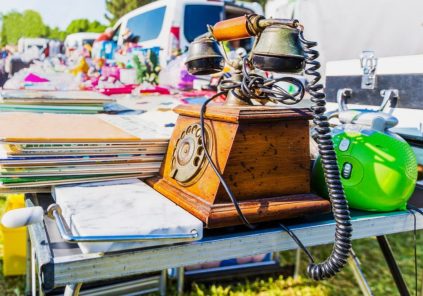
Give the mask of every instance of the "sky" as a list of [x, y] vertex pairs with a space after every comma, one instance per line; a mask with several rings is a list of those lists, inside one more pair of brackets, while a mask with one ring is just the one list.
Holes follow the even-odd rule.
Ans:
[[86, 18], [92, 21], [97, 20], [105, 24], [108, 23], [104, 17], [104, 13], [106, 12], [105, 5], [105, 0], [0, 0], [0, 13], [6, 13], [12, 10], [15, 10], [21, 12], [27, 9], [32, 9], [38, 11], [41, 15], [45, 23], [51, 27], [57, 26], [61, 29], [65, 29], [72, 20], [78, 18]]

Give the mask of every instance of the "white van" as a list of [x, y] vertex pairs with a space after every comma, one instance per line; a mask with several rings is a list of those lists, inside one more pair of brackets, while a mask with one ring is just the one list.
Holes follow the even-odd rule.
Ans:
[[209, 0], [159, 0], [132, 11], [121, 18], [114, 27], [114, 32], [113, 39], [119, 47], [124, 43], [124, 35], [131, 34], [131, 41], [137, 43], [144, 48], [152, 48], [157, 47], [161, 48], [159, 57], [162, 67], [171, 59], [173, 53], [180, 51], [184, 52], [190, 43], [198, 36], [207, 31], [207, 23], [212, 25], [221, 20], [240, 16], [251, 13], [263, 14], [263, 10], [260, 4], [237, 1]]
[[81, 32], [77, 33], [70, 34], [65, 38], [64, 45], [66, 50], [72, 49], [73, 50], [80, 49], [84, 46], [82, 45], [88, 44], [93, 45], [94, 42], [100, 34], [101, 33], [85, 32]]

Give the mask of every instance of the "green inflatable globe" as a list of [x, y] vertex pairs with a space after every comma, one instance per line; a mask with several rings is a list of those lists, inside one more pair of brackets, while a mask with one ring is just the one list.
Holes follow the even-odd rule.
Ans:
[[[397, 135], [368, 130], [358, 131], [347, 131], [339, 130], [333, 136], [334, 147], [336, 152], [341, 179], [350, 208], [369, 211], [384, 211], [405, 210], [408, 201], [414, 190], [417, 178], [417, 162], [415, 154], [409, 145]], [[312, 186], [315, 192], [323, 197], [328, 197], [327, 187], [324, 178], [320, 156], [314, 164], [312, 175]]]

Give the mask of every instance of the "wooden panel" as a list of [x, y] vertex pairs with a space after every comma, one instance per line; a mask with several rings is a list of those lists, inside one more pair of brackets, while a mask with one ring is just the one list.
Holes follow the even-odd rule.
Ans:
[[[205, 118], [221, 121], [236, 123], [243, 121], [261, 121], [284, 120], [307, 119], [312, 119], [312, 112], [307, 108], [289, 108], [282, 106], [275, 107], [265, 106], [227, 106], [220, 104], [211, 104], [206, 108]], [[200, 107], [197, 105], [179, 105], [173, 110], [179, 114], [199, 118], [199, 111]]]
[[[295, 120], [261, 123], [249, 123], [241, 124], [234, 142], [227, 165], [224, 172], [224, 177], [238, 200], [247, 200], [259, 196], [265, 198], [287, 194], [310, 193], [310, 168], [309, 125], [307, 120]], [[229, 199], [223, 187], [220, 187], [216, 202], [228, 202]]]
[[[296, 194], [270, 198], [262, 198], [245, 201], [239, 203], [242, 212], [250, 223], [256, 223], [277, 220], [289, 219], [304, 216], [311, 214], [321, 214], [330, 212], [330, 205], [329, 201], [312, 194]], [[207, 221], [207, 228], [213, 228], [224, 227], [234, 225], [241, 225], [242, 223], [233, 205], [231, 204], [215, 204], [212, 209]]]

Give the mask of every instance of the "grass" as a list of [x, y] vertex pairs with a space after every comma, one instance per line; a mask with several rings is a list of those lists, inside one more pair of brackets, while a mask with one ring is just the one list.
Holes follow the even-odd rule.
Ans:
[[[237, 283], [221, 285], [201, 285], [193, 284], [187, 295], [192, 296], [251, 296], [255, 295], [264, 296], [321, 296], [325, 295], [348, 296], [362, 295], [349, 267], [348, 266], [334, 278], [327, 281], [317, 282], [310, 280], [304, 275], [297, 279], [289, 278], [277, 278], [259, 279]], [[364, 273], [368, 280], [374, 295], [399, 295], [377, 243], [376, 239], [368, 238], [354, 241], [353, 247], [361, 262]], [[408, 285], [410, 292], [414, 292], [414, 249], [413, 232], [395, 234], [388, 237], [397, 261]], [[5, 278], [0, 274], [0, 295], [11, 296], [24, 295], [24, 277], [9, 277]], [[331, 244], [317, 247], [309, 248], [317, 260], [324, 260], [331, 250]], [[286, 264], [294, 264], [295, 256], [295, 251], [281, 252], [281, 263]], [[418, 258], [422, 258], [423, 252], [423, 231], [418, 231], [417, 236], [417, 246]], [[421, 291], [423, 260], [419, 264], [419, 287], [417, 291]], [[304, 272], [307, 265], [306, 257], [302, 256], [301, 268]], [[0, 198], [0, 209], [4, 207], [4, 200]], [[0, 250], [2, 255], [2, 239], [0, 235]], [[169, 294], [174, 294], [173, 289]]]
[[[308, 279], [305, 275], [296, 280], [289, 278], [285, 279], [281, 278], [261, 280], [259, 279], [253, 282], [247, 282], [229, 285], [213, 285], [207, 287], [203, 285], [193, 285], [190, 295], [231, 296], [245, 295], [246, 296], [254, 295], [267, 296], [294, 296], [322, 295], [351, 296], [362, 295], [360, 290], [355, 280], [351, 270], [348, 266], [335, 277], [329, 280], [321, 282], [316, 282]], [[368, 238], [354, 241], [353, 247], [362, 264], [362, 268], [372, 290], [375, 295], [388, 295], [393, 296], [399, 294], [393, 281], [375, 238]], [[398, 263], [409, 288], [410, 292], [414, 295], [414, 249], [413, 232], [390, 235], [388, 238]], [[317, 247], [310, 248], [311, 252], [318, 259], [322, 260], [330, 253], [332, 245], [326, 245]], [[295, 251], [281, 252], [282, 263], [293, 264], [295, 259]], [[418, 258], [422, 258], [423, 252], [423, 239], [422, 235], [423, 231], [419, 231], [417, 237], [417, 250]], [[419, 262], [418, 292], [421, 291], [422, 272], [423, 262]], [[307, 265], [305, 256], [302, 256], [302, 269], [304, 272]]]

